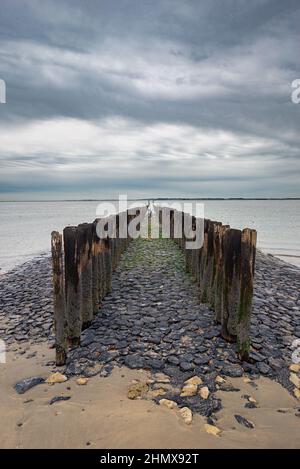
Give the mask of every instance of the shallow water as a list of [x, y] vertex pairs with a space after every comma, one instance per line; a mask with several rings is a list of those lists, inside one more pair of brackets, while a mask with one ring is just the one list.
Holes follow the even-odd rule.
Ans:
[[[50, 235], [53, 230], [61, 230], [67, 225], [78, 224], [84, 222], [92, 222], [96, 217], [96, 210], [100, 201], [57, 201], [29, 202], [0, 202], [0, 268], [2, 273], [27, 260], [46, 251], [50, 251]], [[263, 251], [282, 256], [288, 262], [300, 265], [300, 201], [290, 201], [286, 200], [278, 201], [261, 201], [251, 200], [231, 201], [204, 201], [204, 211], [205, 217], [228, 223], [235, 228], [242, 228], [246, 227], [258, 229], [258, 245]]]

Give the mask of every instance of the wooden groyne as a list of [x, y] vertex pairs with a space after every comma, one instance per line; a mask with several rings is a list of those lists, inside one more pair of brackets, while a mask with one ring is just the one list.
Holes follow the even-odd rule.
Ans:
[[252, 229], [246, 228], [242, 230], [233, 229], [228, 225], [206, 219], [198, 221], [200, 226], [203, 222], [203, 247], [192, 249], [187, 248], [187, 242], [193, 239], [183, 233], [182, 237], [176, 238], [176, 223], [184, 227], [184, 220], [196, 231], [196, 218], [185, 213], [170, 209], [170, 235], [181, 248], [185, 254], [186, 270], [190, 272], [199, 289], [199, 302], [208, 303], [214, 312], [216, 322], [221, 323], [221, 335], [226, 341], [237, 342], [238, 355], [242, 359], [248, 359], [250, 347], [250, 325], [252, 305], [257, 233]]
[[[197, 219], [186, 213], [166, 208], [155, 208], [158, 213], [159, 236], [172, 238], [184, 252], [186, 268], [196, 282], [199, 292], [199, 301], [208, 304], [214, 312], [216, 322], [221, 323], [221, 335], [225, 340], [237, 343], [238, 356], [242, 359], [248, 359], [250, 347], [250, 323], [252, 306], [253, 286], [256, 246], [256, 231], [247, 228], [243, 230], [232, 229], [227, 225], [206, 219]], [[65, 365], [68, 348], [80, 345], [81, 332], [90, 325], [94, 315], [99, 312], [103, 298], [112, 290], [112, 273], [131, 239], [130, 226], [136, 228], [136, 233], [141, 229], [140, 221], [136, 217], [147, 212], [147, 207], [136, 209], [133, 214], [129, 211], [89, 223], [66, 227], [61, 234], [56, 231], [52, 232], [52, 246], [54, 301], [54, 320], [56, 339], [56, 365]], [[98, 234], [99, 221], [105, 226], [113, 226], [112, 236]], [[198, 236], [202, 236], [201, 244], [192, 245], [193, 235], [199, 228]], [[125, 215], [125, 222], [121, 226], [120, 221]], [[186, 225], [191, 227], [186, 235]], [[163, 221], [167, 220], [164, 230]]]
[[[68, 348], [79, 346], [81, 332], [90, 325], [94, 315], [98, 313], [101, 307], [101, 301], [111, 290], [112, 272], [118, 264], [121, 256], [131, 239], [128, 233], [128, 225], [139, 213], [141, 209], [135, 209], [136, 214], [132, 215], [127, 212], [106, 218], [104, 224], [114, 226], [114, 237], [99, 237], [97, 232], [98, 218], [92, 223], [86, 223], [75, 226], [69, 226], [63, 229], [63, 235], [56, 231], [51, 233], [51, 244], [53, 271], [54, 309], [54, 325], [56, 341], [56, 364], [60, 366], [65, 364]], [[127, 236], [119, 237], [119, 223], [120, 217], [125, 218]]]

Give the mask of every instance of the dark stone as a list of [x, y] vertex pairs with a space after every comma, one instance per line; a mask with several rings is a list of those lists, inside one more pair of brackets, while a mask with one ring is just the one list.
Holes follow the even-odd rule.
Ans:
[[180, 357], [180, 358], [182, 362], [189, 362], [187, 363], [193, 362], [194, 358], [193, 355], [189, 354], [185, 354]]
[[203, 346], [199, 346], [197, 349], [197, 352], [202, 353], [203, 353], [207, 351], [207, 347]]
[[172, 355], [173, 356], [168, 356], [167, 358], [167, 362], [173, 365], [177, 365], [179, 364], [179, 360], [176, 356]]
[[16, 383], [14, 386], [14, 388], [18, 394], [23, 394], [30, 389], [35, 386], [44, 382], [45, 381], [44, 378], [38, 377], [31, 377], [26, 379], [25, 379]]
[[265, 360], [266, 358], [266, 357], [259, 353], [254, 351], [250, 351], [249, 356], [249, 358], [257, 362], [261, 362]]
[[220, 335], [220, 330], [219, 326], [217, 329], [216, 327], [204, 333], [203, 337], [206, 339], [211, 339]]
[[251, 409], [256, 408], [257, 408], [257, 405], [253, 402], [247, 402], [244, 407], [247, 408]]
[[89, 333], [84, 334], [84, 335], [81, 340], [81, 345], [82, 347], [86, 347], [93, 343], [95, 339], [95, 334], [91, 331], [87, 332]]
[[157, 359], [151, 359], [146, 361], [146, 365], [150, 367], [151, 369], [156, 370], [162, 370], [164, 368], [164, 364], [161, 360]]
[[258, 370], [264, 375], [268, 375], [271, 371], [271, 368], [265, 363], [258, 363], [257, 366]]
[[51, 405], [55, 403], [56, 402], [62, 401], [66, 401], [72, 398], [70, 397], [72, 396], [57, 396], [53, 397], [49, 402], [49, 405]]
[[210, 357], [209, 357], [206, 355], [201, 355], [203, 356], [194, 358], [194, 363], [199, 366], [201, 365], [205, 365], [206, 364], [210, 361]]
[[238, 423], [250, 429], [254, 429], [254, 424], [246, 419], [246, 418], [240, 415], [236, 414], [234, 416]]
[[112, 364], [107, 364], [109, 365], [105, 365], [101, 370], [99, 374], [100, 376], [101, 377], [108, 377], [111, 373], [113, 369], [114, 368]]
[[250, 374], [253, 375], [257, 374], [257, 365], [254, 365], [247, 362], [243, 362], [242, 366], [245, 372]]
[[120, 349], [122, 348], [126, 348], [128, 346], [128, 342], [124, 340], [120, 340], [122, 341], [118, 341], [116, 345], [116, 348]]
[[129, 355], [128, 357], [127, 355], [124, 362], [126, 366], [132, 369], [136, 369], [143, 368], [144, 366], [144, 360], [142, 357], [138, 356]]
[[286, 365], [282, 359], [277, 359], [272, 357], [268, 359], [268, 362], [272, 369], [273, 368], [275, 370], [279, 370]]
[[184, 362], [180, 362], [180, 369], [185, 372], [189, 371], [194, 370], [195, 366], [191, 363], [186, 362], [182, 361]]
[[236, 364], [226, 364], [223, 366], [222, 373], [225, 375], [231, 377], [241, 377], [243, 374], [243, 369], [240, 365]]
[[148, 342], [159, 345], [161, 341], [162, 340], [158, 337], [149, 337], [147, 340]]
[[221, 390], [227, 392], [239, 392], [240, 390], [240, 389], [235, 387], [229, 383], [222, 383], [219, 385], [220, 389]]

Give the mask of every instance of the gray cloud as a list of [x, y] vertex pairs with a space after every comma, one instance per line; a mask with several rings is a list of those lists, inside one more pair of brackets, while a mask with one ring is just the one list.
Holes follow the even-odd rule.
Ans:
[[298, 1], [257, 0], [251, 2], [232, 0], [181, 1], [177, 0], [144, 1], [132, 0], [98, 1], [2, 0], [0, 26], [0, 75], [7, 83], [7, 104], [0, 106], [1, 147], [0, 152], [0, 189], [2, 193], [22, 191], [83, 191], [104, 196], [109, 189], [111, 196], [123, 191], [141, 196], [156, 193], [160, 195], [231, 196], [299, 196], [299, 129], [300, 107], [291, 102], [291, 82], [300, 76], [299, 45], [300, 6]]

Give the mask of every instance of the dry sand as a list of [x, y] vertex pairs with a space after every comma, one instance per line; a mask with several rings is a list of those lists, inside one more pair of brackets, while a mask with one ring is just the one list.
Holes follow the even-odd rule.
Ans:
[[[21, 379], [37, 375], [47, 378], [51, 373], [51, 368], [46, 366], [46, 362], [53, 359], [54, 352], [45, 346], [31, 347], [29, 352], [37, 351], [36, 357], [27, 359], [25, 355], [15, 356], [11, 351], [8, 355], [6, 364], [0, 364], [0, 416], [1, 420], [0, 447], [5, 448], [247, 448], [300, 448], [300, 418], [295, 415], [300, 403], [278, 384], [265, 378], [261, 378], [257, 381], [258, 389], [254, 389], [249, 383], [245, 383], [242, 378], [229, 379], [233, 385], [240, 388], [240, 392], [218, 392], [217, 396], [221, 398], [224, 409], [218, 413], [218, 426], [222, 431], [221, 436], [208, 435], [204, 430], [205, 419], [194, 414], [193, 423], [189, 426], [184, 423], [178, 413], [146, 400], [131, 400], [127, 398], [128, 385], [134, 379], [147, 379], [147, 373], [143, 371], [134, 371], [126, 368], [115, 369], [109, 378], [94, 377], [89, 379], [87, 385], [79, 386], [74, 379], [56, 385], [41, 384], [21, 395], [14, 392], [13, 385]], [[242, 394], [251, 395], [259, 402], [259, 409], [245, 409]], [[255, 423], [255, 429], [248, 429], [237, 423], [233, 414], [240, 414]], [[50, 406], [49, 402], [51, 398], [58, 395], [71, 395], [71, 400], [58, 402]], [[282, 408], [284, 413], [277, 411]]]

